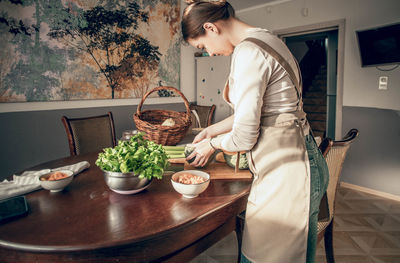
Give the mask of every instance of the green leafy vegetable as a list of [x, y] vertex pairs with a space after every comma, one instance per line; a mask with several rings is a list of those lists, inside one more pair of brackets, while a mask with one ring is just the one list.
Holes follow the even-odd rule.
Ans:
[[136, 135], [131, 137], [129, 141], [119, 141], [117, 146], [113, 148], [104, 148], [103, 152], [99, 153], [98, 158], [95, 163], [100, 168], [105, 171], [118, 172], [134, 172], [140, 178], [146, 178], [150, 179], [153, 177], [161, 179], [165, 169], [168, 165], [168, 158], [163, 146], [152, 141], [147, 140], [143, 138], [143, 133], [139, 133]]
[[185, 158], [185, 154], [184, 153], [185, 147], [183, 146], [163, 146], [164, 149], [168, 157], [169, 158], [173, 158], [171, 159], [178, 158]]
[[[236, 164], [237, 157], [237, 153], [233, 154], [228, 154], [224, 153], [224, 157], [227, 163], [230, 167], [235, 168]], [[249, 169], [248, 161], [246, 155], [246, 153], [241, 153], [240, 156], [238, 169]]]

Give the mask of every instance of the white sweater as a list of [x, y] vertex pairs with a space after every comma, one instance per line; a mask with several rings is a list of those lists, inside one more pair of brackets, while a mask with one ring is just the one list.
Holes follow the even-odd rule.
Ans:
[[[232, 57], [231, 67], [228, 82], [228, 87], [229, 91], [222, 93], [229, 95], [225, 99], [233, 107], [235, 116], [232, 130], [228, 133], [214, 137], [212, 143], [220, 148], [229, 151], [246, 151], [251, 150], [256, 143], [258, 138], [261, 117], [296, 111], [298, 103], [297, 93], [293, 84], [288, 74], [276, 60], [256, 44], [247, 41], [241, 43], [235, 47]], [[292, 68], [296, 69], [296, 63], [288, 48], [280, 39], [266, 30], [258, 28], [253, 28], [247, 31], [247, 37], [252, 37], [260, 39], [267, 43], [277, 51], [288, 61]], [[299, 72], [295, 71], [298, 78], [299, 78]]]

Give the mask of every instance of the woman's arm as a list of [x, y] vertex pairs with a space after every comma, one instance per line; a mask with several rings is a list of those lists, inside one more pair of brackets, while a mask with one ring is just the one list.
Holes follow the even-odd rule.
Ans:
[[263, 103], [263, 98], [265, 91], [271, 72], [271, 67], [270, 63], [266, 63], [266, 58], [260, 48], [251, 43], [247, 43], [236, 48], [240, 49], [237, 55], [233, 57], [232, 62], [235, 66], [231, 74], [235, 82], [234, 86], [231, 100], [235, 106], [235, 114], [222, 121], [214, 126], [210, 126], [197, 135], [193, 142], [196, 143], [196, 148], [191, 155], [187, 157], [187, 161], [196, 156], [193, 166], [201, 166], [205, 164], [215, 149], [222, 149], [233, 152], [240, 151], [246, 151], [252, 149], [258, 139], [261, 114], [261, 110]]
[[223, 135], [213, 138], [211, 142], [214, 147], [233, 152], [242, 151], [247, 151], [253, 148], [258, 139], [259, 133], [260, 121], [263, 104], [263, 99], [266, 89], [267, 84], [272, 72], [271, 64], [268, 58], [260, 48], [254, 44], [249, 42], [243, 42], [235, 48], [235, 52], [232, 58], [232, 67], [230, 75], [234, 83], [230, 89], [230, 100], [235, 107], [234, 120], [231, 131]]
[[234, 119], [234, 115], [231, 115], [225, 119], [210, 126], [209, 126], [203, 130], [194, 138], [193, 143], [197, 143], [205, 139], [212, 138], [218, 136], [218, 135], [226, 133], [232, 130], [233, 123]]

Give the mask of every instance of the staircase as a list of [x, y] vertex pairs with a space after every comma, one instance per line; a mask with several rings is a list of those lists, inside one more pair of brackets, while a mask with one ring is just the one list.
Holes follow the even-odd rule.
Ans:
[[315, 136], [319, 136], [324, 139], [326, 132], [326, 128], [327, 96], [327, 69], [325, 65], [322, 65], [308, 87], [303, 87], [303, 108], [307, 115], [307, 118], [309, 122], [314, 135]]

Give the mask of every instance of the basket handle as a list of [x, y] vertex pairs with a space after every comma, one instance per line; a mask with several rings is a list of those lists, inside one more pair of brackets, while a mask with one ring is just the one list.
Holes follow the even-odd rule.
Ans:
[[177, 89], [173, 87], [167, 86], [158, 86], [160, 87], [156, 87], [146, 93], [142, 98], [137, 108], [137, 115], [140, 116], [141, 114], [141, 109], [144, 102], [147, 97], [152, 93], [159, 90], [170, 90], [179, 94], [182, 98], [184, 102], [186, 108], [188, 119], [191, 115], [191, 113], [188, 100], [186, 98], [183, 94], [182, 92], [181, 92]]

